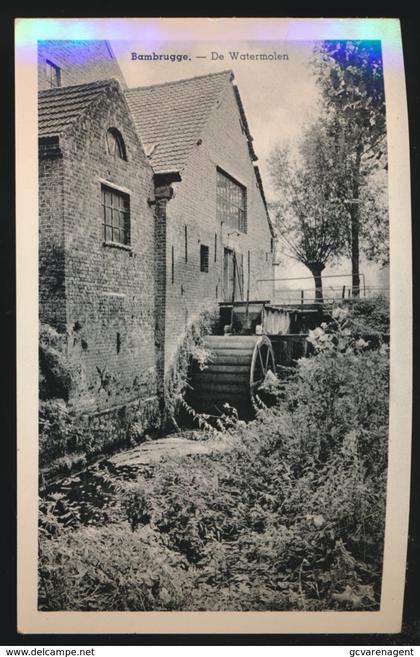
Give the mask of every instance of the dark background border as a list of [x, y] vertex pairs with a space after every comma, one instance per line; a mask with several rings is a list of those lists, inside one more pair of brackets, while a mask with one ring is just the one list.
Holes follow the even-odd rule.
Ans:
[[[18, 10], [15, 3], [13, 16], [0, 10], [0, 207], [0, 211], [1, 321], [2, 334], [1, 347], [2, 402], [1, 407], [1, 470], [2, 498], [0, 533], [2, 537], [0, 566], [2, 606], [2, 631], [0, 645], [25, 646], [86, 645], [298, 645], [420, 645], [420, 535], [419, 483], [416, 477], [419, 466], [419, 443], [416, 438], [419, 423], [420, 389], [418, 372], [414, 370], [412, 482], [411, 486], [411, 506], [403, 628], [401, 634], [279, 635], [207, 635], [92, 635], [19, 635], [16, 631], [16, 454], [15, 279], [15, 258], [14, 191], [15, 187], [14, 116], [14, 17], [34, 17], [33, 12]], [[420, 258], [415, 258], [420, 249], [419, 224], [416, 220], [419, 215], [420, 168], [419, 163], [420, 85], [420, 22], [417, 16], [398, 15], [397, 11], [385, 15], [383, 3], [371, 2], [369, 6], [369, 17], [395, 17], [401, 20], [407, 87], [409, 118], [411, 171], [414, 303], [413, 314], [413, 329], [416, 336], [419, 325], [419, 310], [416, 303], [420, 274]], [[129, 12], [124, 11], [120, 3], [102, 2], [98, 12], [82, 10], [78, 11], [73, 2], [65, 8], [56, 4], [49, 6], [44, 2], [36, 5], [37, 17], [90, 17], [94, 15], [112, 17], [135, 15], [131, 6]], [[352, 2], [347, 11], [343, 3], [326, 8], [320, 6], [322, 16], [335, 17], [365, 17], [366, 5]], [[192, 16], [192, 11], [182, 10], [177, 2], [176, 7], [155, 6], [149, 16]], [[222, 6], [218, 12], [214, 2], [207, 11], [203, 8], [203, 16], [239, 16], [238, 8]], [[283, 16], [314, 17], [311, 11], [298, 11], [295, 3], [282, 3]], [[272, 16], [274, 6], [266, 13], [259, 2], [258, 16]], [[414, 343], [414, 364], [417, 362], [418, 348]]]

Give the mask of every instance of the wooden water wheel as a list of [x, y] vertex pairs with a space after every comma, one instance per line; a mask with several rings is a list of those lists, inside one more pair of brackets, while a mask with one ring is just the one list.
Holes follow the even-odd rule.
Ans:
[[190, 398], [191, 402], [196, 411], [218, 415], [224, 412], [223, 406], [226, 402], [237, 409], [240, 418], [248, 418], [253, 416], [253, 402], [264, 379], [268, 370], [275, 372], [275, 361], [271, 342], [267, 336], [250, 336], [231, 335], [227, 336], [206, 336], [205, 341], [205, 347], [211, 354], [204, 370], [200, 370], [198, 366], [193, 367]]

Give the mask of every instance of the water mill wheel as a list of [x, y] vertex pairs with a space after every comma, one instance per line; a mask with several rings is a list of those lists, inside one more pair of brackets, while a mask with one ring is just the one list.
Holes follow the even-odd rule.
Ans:
[[190, 398], [192, 407], [198, 412], [220, 415], [224, 411], [223, 404], [227, 402], [238, 410], [239, 418], [251, 418], [254, 412], [253, 403], [268, 370], [275, 372], [275, 361], [273, 349], [269, 339], [266, 335], [256, 336], [224, 335], [226, 336], [206, 336], [205, 341], [205, 347], [210, 353], [209, 359], [204, 370], [200, 370], [198, 366], [194, 366], [192, 374]]

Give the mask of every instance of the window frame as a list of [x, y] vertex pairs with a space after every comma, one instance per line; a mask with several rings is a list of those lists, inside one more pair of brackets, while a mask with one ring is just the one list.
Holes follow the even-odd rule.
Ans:
[[208, 273], [209, 271], [209, 246], [204, 244], [200, 244], [200, 272], [204, 273]]
[[[241, 183], [225, 171], [219, 167], [216, 167], [216, 211], [218, 221], [242, 233], [247, 234], [247, 187]], [[228, 182], [223, 186], [218, 184], [221, 179]], [[237, 217], [233, 218], [231, 217], [237, 212]], [[222, 189], [226, 190], [226, 193], [222, 193]]]
[[[130, 194], [107, 183], [101, 182], [101, 203], [103, 244], [113, 246], [125, 249], [131, 249], [131, 199]], [[111, 205], [106, 204], [107, 199], [106, 194], [110, 194]], [[124, 238], [123, 242], [119, 237], [115, 240], [115, 234], [121, 235], [121, 232]], [[114, 214], [118, 214], [118, 226], [114, 221]], [[118, 199], [117, 204], [114, 205], [114, 199]], [[107, 210], [111, 211], [107, 217]], [[120, 222], [123, 218], [123, 224]], [[111, 223], [108, 222], [110, 217]]]
[[[120, 131], [116, 127], [110, 126], [107, 130], [105, 134], [105, 142], [107, 155], [114, 160], [118, 160], [127, 161], [127, 152], [124, 139]], [[109, 136], [113, 139], [114, 151], [112, 152]]]

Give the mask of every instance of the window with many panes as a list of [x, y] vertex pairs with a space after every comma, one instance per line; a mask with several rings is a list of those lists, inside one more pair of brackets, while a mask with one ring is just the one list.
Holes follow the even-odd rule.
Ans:
[[118, 190], [102, 185], [101, 189], [103, 221], [103, 233], [104, 241], [119, 244], [126, 245], [130, 245], [130, 202], [129, 195]]
[[237, 182], [227, 174], [217, 168], [217, 216], [218, 220], [241, 232], [247, 232], [246, 201], [246, 188]]
[[47, 82], [51, 88], [56, 88], [61, 86], [61, 71], [60, 67], [59, 67], [49, 60], [46, 60], [45, 69], [46, 76]]

